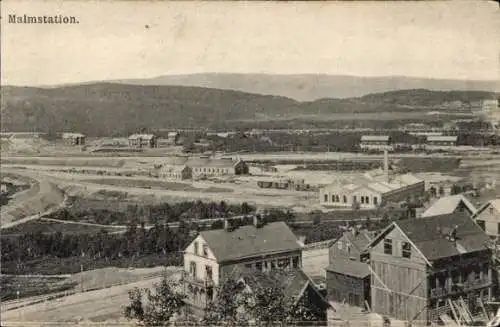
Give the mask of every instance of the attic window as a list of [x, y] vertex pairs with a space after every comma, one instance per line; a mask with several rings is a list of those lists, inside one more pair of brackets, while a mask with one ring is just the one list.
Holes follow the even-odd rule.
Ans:
[[208, 255], [208, 246], [205, 244], [203, 244], [202, 251], [203, 256], [207, 257]]
[[411, 258], [411, 247], [410, 243], [406, 242], [402, 242], [402, 257], [405, 258]]
[[384, 239], [384, 254], [392, 255], [392, 239]]
[[338, 249], [340, 249], [340, 251], [343, 247], [343, 242], [341, 241], [336, 242], [338, 243]]

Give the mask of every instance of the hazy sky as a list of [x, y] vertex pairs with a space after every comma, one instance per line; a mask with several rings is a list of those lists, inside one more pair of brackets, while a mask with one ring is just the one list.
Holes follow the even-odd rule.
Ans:
[[[338, 2], [322, 3], [204, 2], [78, 2], [3, 0], [1, 34], [2, 84], [27, 85], [55, 84], [107, 79], [155, 77], [159, 75], [210, 72], [271, 73], [289, 74], [300, 73], [319, 73], [370, 76], [400, 75], [442, 78], [499, 80], [499, 59], [500, 21], [498, 4], [484, 1], [448, 2]], [[24, 15], [73, 15], [79, 18], [79, 25], [22, 25], [8, 24], [8, 14]]]

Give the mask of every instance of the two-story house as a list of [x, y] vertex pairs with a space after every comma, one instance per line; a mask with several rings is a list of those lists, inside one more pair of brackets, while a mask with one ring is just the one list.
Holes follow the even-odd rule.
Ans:
[[474, 218], [477, 224], [485, 231], [487, 235], [494, 237], [500, 236], [500, 198], [489, 201], [485, 204], [475, 213]]
[[372, 233], [352, 227], [350, 231], [344, 232], [342, 236], [335, 241], [329, 249], [329, 264], [326, 269], [327, 289], [327, 296], [329, 301], [342, 303], [343, 302], [353, 306], [364, 307], [366, 303], [370, 303], [370, 271], [368, 263], [368, 254], [364, 251], [373, 237]]
[[436, 216], [415, 220], [411, 219], [394, 222], [372, 240], [368, 246], [370, 257], [371, 285], [371, 309], [376, 313], [408, 321], [436, 322], [450, 317], [461, 323], [470, 323], [473, 315], [484, 312], [482, 304], [492, 298], [494, 280], [492, 276], [492, 253], [489, 247], [489, 239], [482, 229], [464, 212], [447, 215]]
[[237, 267], [253, 269], [265, 272], [278, 268], [285, 269], [300, 269], [302, 265], [302, 248], [295, 235], [284, 222], [278, 222], [263, 224], [255, 218], [253, 224], [232, 229], [227, 219], [223, 229], [203, 231], [191, 242], [184, 252], [184, 287], [188, 305], [192, 308], [193, 314], [201, 314], [203, 310], [215, 297], [215, 290]]

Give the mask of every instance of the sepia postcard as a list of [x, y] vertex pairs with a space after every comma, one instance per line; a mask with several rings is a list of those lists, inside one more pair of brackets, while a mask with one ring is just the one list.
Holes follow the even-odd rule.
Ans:
[[496, 1], [103, 1], [5, 0], [1, 2], [0, 275], [0, 326], [321, 326], [350, 327], [424, 326], [500, 326], [500, 6]]

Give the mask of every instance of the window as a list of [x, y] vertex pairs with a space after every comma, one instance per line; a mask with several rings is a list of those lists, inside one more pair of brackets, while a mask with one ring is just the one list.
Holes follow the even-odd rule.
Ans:
[[271, 261], [270, 263], [271, 269], [276, 269], [276, 262], [275, 261]]
[[337, 243], [338, 245], [338, 249], [340, 249], [340, 251], [343, 247], [343, 242], [339, 240]]
[[384, 239], [384, 254], [387, 254], [392, 255], [392, 240], [390, 239]]
[[361, 196], [361, 204], [364, 204], [364, 196]]
[[262, 262], [257, 262], [255, 265], [257, 270], [262, 271], [263, 269], [262, 270], [263, 265]]
[[206, 279], [211, 281], [212, 279], [213, 281], [213, 271], [211, 266], [207, 266], [205, 267], [206, 273]]
[[207, 257], [208, 255], [208, 246], [205, 244], [203, 244], [202, 248], [202, 252], [203, 256]]
[[278, 267], [282, 269], [284, 269], [289, 268], [290, 262], [288, 258], [284, 259], [279, 259], [278, 262]]
[[324, 196], [324, 202], [328, 202], [328, 196], [326, 193]]
[[340, 200], [339, 195], [336, 195], [336, 202], [340, 202]]
[[373, 197], [373, 204], [376, 205], [378, 204], [378, 198], [377, 197]]
[[369, 204], [369, 198], [367, 195], [365, 198], [366, 204]]
[[196, 277], [197, 273], [196, 275], [196, 262], [191, 261], [190, 264], [190, 271], [189, 269], [190, 274], [192, 277]]
[[334, 202], [335, 202], [335, 195], [332, 195], [331, 197], [331, 201]]
[[489, 211], [490, 215], [494, 215], [494, 208], [491, 206], [490, 205]]
[[198, 255], [199, 246], [198, 242], [194, 242], [194, 254], [197, 255]]
[[402, 242], [402, 257], [405, 258], [411, 258], [411, 247], [410, 243], [406, 242]]
[[485, 221], [481, 220], [476, 220], [476, 222], [483, 231], [485, 231]]
[[347, 197], [345, 194], [343, 197], [343, 202], [346, 203], [347, 203]]
[[293, 268], [299, 268], [299, 258], [300, 257], [297, 256], [293, 257]]

